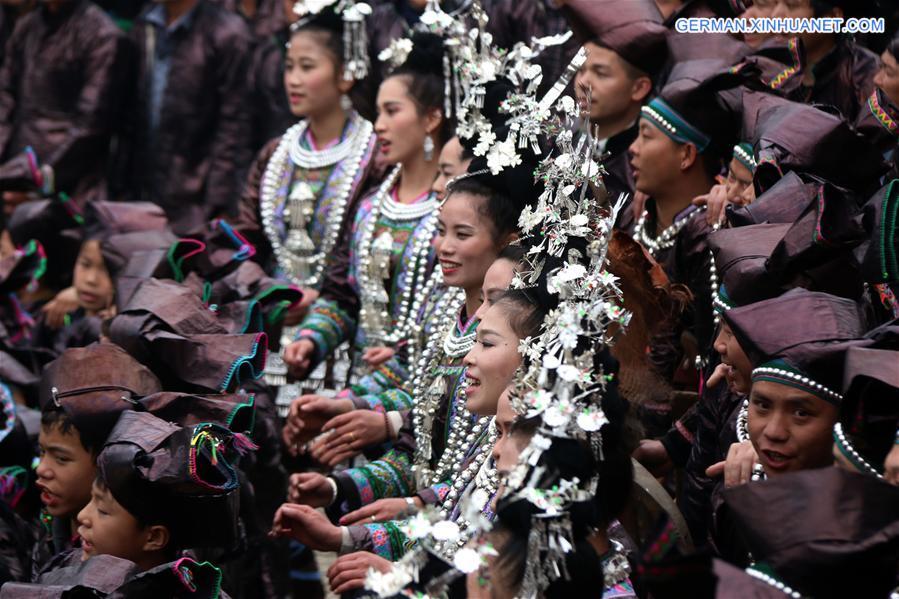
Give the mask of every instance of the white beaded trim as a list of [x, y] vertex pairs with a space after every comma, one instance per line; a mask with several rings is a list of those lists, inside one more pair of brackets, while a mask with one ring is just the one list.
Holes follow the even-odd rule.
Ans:
[[842, 402], [843, 396], [821, 384], [807, 377], [784, 369], [771, 367], [758, 367], [752, 371], [752, 378], [754, 379], [759, 375], [773, 375], [785, 378], [801, 384], [824, 394], [838, 402]]
[[725, 303], [720, 297], [720, 293], [715, 293], [712, 297], [714, 307], [720, 308], [723, 313], [731, 309], [731, 306]]
[[677, 135], [678, 131], [676, 127], [669, 122], [665, 117], [648, 105], [642, 107], [643, 114], [651, 118], [656, 123], [664, 128], [671, 133]]
[[803, 597], [800, 593], [784, 583], [765, 573], [750, 567], [744, 571], [749, 575], [777, 589], [795, 599], [800, 599]]
[[752, 166], [752, 170], [753, 169], [757, 168], [758, 164], [753, 155], [751, 155], [743, 149], [739, 144], [734, 147], [734, 154], [738, 155], [740, 161], [748, 163]]
[[842, 429], [842, 424], [838, 422], [833, 426], [833, 434], [837, 443], [841, 446], [841, 450], [849, 453], [855, 466], [859, 466], [864, 470], [880, 479], [883, 479], [883, 475], [860, 455], [845, 435]]

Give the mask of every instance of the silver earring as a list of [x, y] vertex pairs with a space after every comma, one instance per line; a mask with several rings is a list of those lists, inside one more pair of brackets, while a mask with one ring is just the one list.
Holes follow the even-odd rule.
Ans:
[[424, 155], [425, 160], [429, 162], [433, 159], [433, 156], [435, 147], [434, 142], [432, 137], [429, 133], [425, 138], [423, 143]]
[[340, 105], [343, 110], [347, 112], [353, 109], [353, 105], [351, 100], [349, 96], [343, 93], [340, 98]]

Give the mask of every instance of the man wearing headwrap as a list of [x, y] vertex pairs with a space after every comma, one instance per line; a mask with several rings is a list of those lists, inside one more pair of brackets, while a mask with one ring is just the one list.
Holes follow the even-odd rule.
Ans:
[[[872, 52], [860, 46], [850, 37], [834, 33], [800, 33], [800, 37], [805, 53], [803, 83], [793, 99], [810, 103], [831, 105], [837, 108], [844, 117], [850, 120], [855, 118], [873, 89], [873, 78], [877, 69], [877, 58]], [[804, 0], [796, 1], [778, 0], [771, 14], [771, 18], [813, 18], [870, 16], [870, 2], [862, 0]]]
[[704, 217], [691, 202], [698, 196], [708, 193], [723, 167], [723, 161], [731, 156], [736, 135], [737, 123], [717, 91], [737, 84], [738, 76], [721, 69], [717, 62], [704, 60], [679, 63], [659, 97], [643, 107], [638, 136], [630, 148], [637, 189], [649, 197], [645, 209], [634, 228], [634, 238], [643, 245], [665, 269], [671, 281], [689, 286], [694, 296], [693, 307], [682, 324], [695, 340], [695, 348], [683, 348], [680, 331], [671, 331], [670, 338], [653, 344], [653, 360], [665, 377], [672, 381], [691, 353], [702, 352], [709, 346], [713, 335], [711, 314], [709, 254], [706, 241], [710, 228]]
[[20, 160], [27, 152], [32, 176], [28, 186], [1, 189], [7, 215], [17, 205], [42, 193], [64, 192], [80, 204], [106, 196], [106, 172], [110, 142], [120, 123], [121, 92], [127, 72], [124, 35], [101, 10], [86, 0], [42, 1], [37, 9], [20, 19], [8, 43], [0, 75], [0, 163], [0, 171], [8, 162]]
[[[651, 96], [655, 80], [667, 60], [667, 31], [655, 6], [650, 0], [569, 0], [565, 7], [573, 26], [586, 41], [587, 58], [575, 80], [575, 91], [582, 106], [588, 106], [591, 128], [601, 141], [599, 151], [608, 154], [602, 162], [607, 174], [602, 178], [610, 201], [615, 201], [621, 193], [634, 194], [634, 181], [629, 162], [628, 147], [636, 139], [641, 107]], [[626, 231], [633, 226], [632, 212], [625, 207], [619, 215], [618, 226]]]

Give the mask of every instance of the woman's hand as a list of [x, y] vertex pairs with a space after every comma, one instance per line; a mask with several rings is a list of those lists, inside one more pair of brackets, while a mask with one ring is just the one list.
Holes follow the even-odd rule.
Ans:
[[291, 375], [299, 379], [305, 378], [308, 374], [315, 351], [315, 343], [309, 339], [300, 339], [286, 346], [283, 352], [283, 360], [287, 365]]
[[319, 292], [313, 288], [302, 288], [302, 298], [298, 303], [289, 309], [284, 320], [285, 326], [296, 326], [305, 318], [311, 306], [319, 296]]
[[663, 477], [674, 467], [666, 448], [660, 441], [651, 439], [643, 439], [633, 453], [633, 458], [646, 468], [654, 477]]
[[323, 430], [330, 432], [316, 442], [311, 449], [312, 456], [321, 463], [332, 467], [358, 454], [365, 448], [386, 441], [388, 435], [384, 414], [370, 410], [355, 410], [335, 417], [323, 425]]
[[706, 470], [706, 475], [713, 478], [723, 475], [725, 488], [729, 488], [750, 482], [754, 466], [758, 463], [758, 457], [750, 441], [744, 441], [739, 443], [735, 443], [730, 446], [726, 459], [711, 466]]
[[386, 362], [395, 355], [395, 349], [390, 347], [370, 347], [363, 352], [362, 359], [370, 369], [374, 369]]
[[272, 529], [269, 534], [273, 537], [289, 537], [298, 541], [314, 550], [323, 551], [339, 551], [341, 546], [341, 530], [330, 522], [324, 514], [309, 506], [292, 504], [288, 503], [281, 506], [275, 514]]
[[357, 552], [338, 557], [328, 570], [327, 574], [331, 591], [337, 595], [349, 591], [363, 588], [369, 570], [373, 569], [383, 573], [388, 572], [393, 564], [387, 560], [370, 552]]
[[292, 474], [289, 479], [288, 492], [288, 502], [296, 504], [307, 505], [313, 507], [326, 507], [331, 504], [334, 498], [334, 488], [325, 476], [319, 473], [306, 472]]
[[[356, 524], [363, 524], [377, 522], [383, 522], [400, 519], [409, 513], [410, 509], [410, 505], [405, 498], [383, 498], [361, 508], [344, 515], [340, 520], [340, 524], [346, 526]], [[421, 509], [424, 504], [420, 498], [416, 497], [412, 499], [417, 509]]]
[[351, 411], [354, 407], [352, 401], [347, 399], [333, 399], [311, 394], [300, 396], [291, 403], [282, 433], [282, 438], [289, 454], [296, 456], [300, 451], [300, 446], [311, 440], [321, 433], [325, 424], [335, 416]]

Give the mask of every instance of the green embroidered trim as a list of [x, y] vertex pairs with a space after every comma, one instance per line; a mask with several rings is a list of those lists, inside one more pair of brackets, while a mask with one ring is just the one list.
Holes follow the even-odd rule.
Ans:
[[880, 259], [881, 273], [886, 282], [899, 278], [899, 261], [897, 261], [896, 242], [896, 232], [897, 214], [899, 214], [899, 201], [897, 184], [899, 180], [894, 179], [888, 186], [884, 196], [880, 232]]

